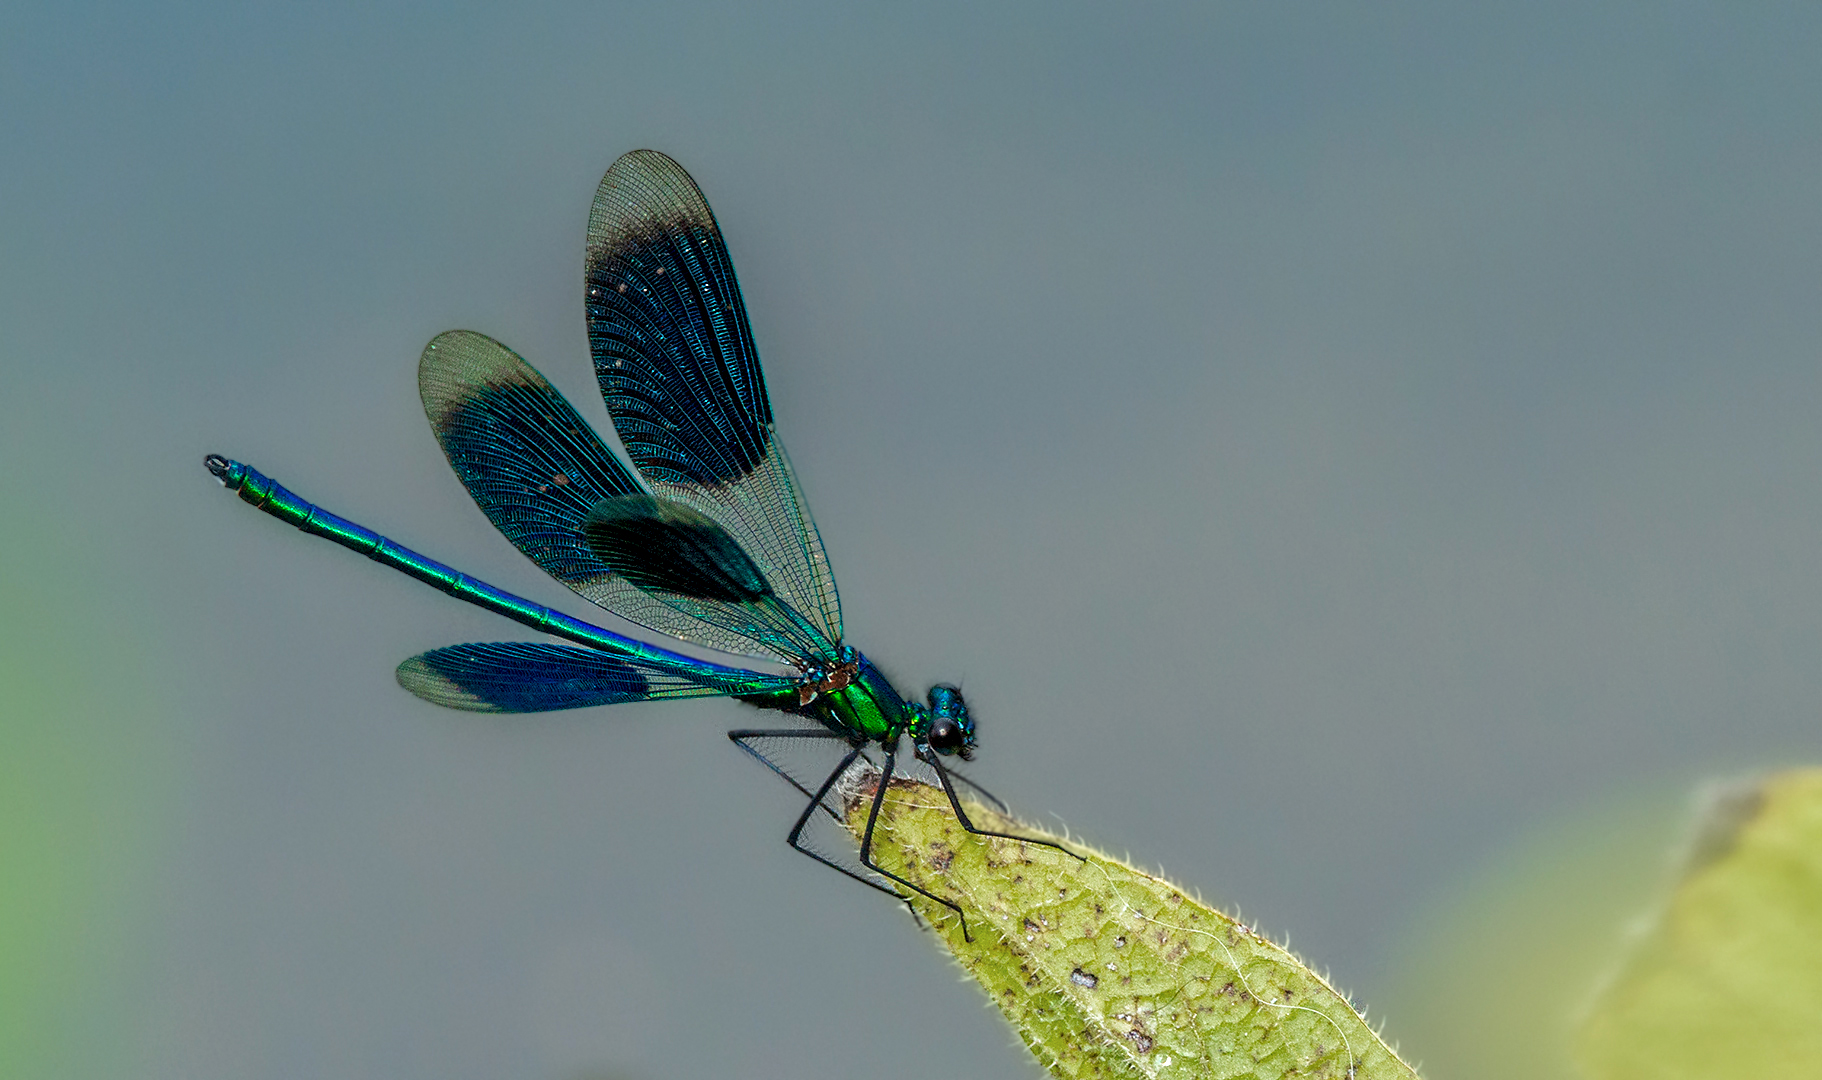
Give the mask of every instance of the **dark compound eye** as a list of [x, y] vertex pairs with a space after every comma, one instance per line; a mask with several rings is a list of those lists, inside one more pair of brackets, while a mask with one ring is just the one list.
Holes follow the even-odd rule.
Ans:
[[961, 726], [952, 719], [943, 717], [936, 719], [931, 723], [928, 734], [928, 740], [931, 747], [941, 753], [953, 753], [964, 745], [965, 737]]

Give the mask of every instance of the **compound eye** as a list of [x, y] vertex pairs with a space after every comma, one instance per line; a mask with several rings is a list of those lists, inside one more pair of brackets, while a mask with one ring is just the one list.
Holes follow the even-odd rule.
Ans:
[[948, 754], [960, 749], [964, 745], [965, 737], [961, 726], [954, 720], [946, 717], [936, 719], [931, 723], [928, 733], [928, 740], [931, 747], [941, 753]]

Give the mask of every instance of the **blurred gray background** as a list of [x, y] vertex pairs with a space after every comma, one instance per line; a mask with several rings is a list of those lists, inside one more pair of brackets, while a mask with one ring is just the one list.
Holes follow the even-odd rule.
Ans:
[[490, 528], [444, 463], [416, 401], [415, 357], [436, 331], [476, 328], [520, 350], [607, 431], [587, 360], [580, 267], [588, 204], [601, 171], [626, 149], [658, 147], [690, 168], [718, 212], [740, 273], [780, 423], [838, 571], [850, 637], [910, 690], [962, 678], [982, 726], [977, 777], [1017, 805], [1239, 908], [1377, 1007], [1428, 904], [1537, 822], [1623, 790], [1822, 756], [1822, 363], [1822, 18], [1812, 5], [1634, 4], [1429, 5], [697, 4], [483, 6], [20, 5], [0, 11], [0, 525], [13, 908], [0, 911], [15, 1055], [45, 1076], [434, 1078], [1035, 1076], [1026, 1054], [899, 908], [787, 851], [792, 794], [721, 737], [758, 714], [715, 700], [508, 720], [436, 711], [395, 687], [394, 664], [437, 644], [520, 637], [518, 629], [250, 511], [204, 475], [205, 451], [239, 456], [314, 500], [480, 577], [587, 616]]

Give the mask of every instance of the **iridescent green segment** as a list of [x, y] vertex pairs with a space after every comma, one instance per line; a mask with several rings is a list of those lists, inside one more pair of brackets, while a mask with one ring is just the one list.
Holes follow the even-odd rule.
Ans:
[[850, 685], [826, 695], [828, 708], [845, 727], [873, 739], [883, 739], [905, 728], [907, 721], [917, 713], [872, 663], [861, 658]]

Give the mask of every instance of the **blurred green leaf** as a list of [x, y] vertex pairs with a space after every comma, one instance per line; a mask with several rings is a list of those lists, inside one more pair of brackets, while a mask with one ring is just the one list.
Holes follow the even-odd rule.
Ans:
[[60, 516], [41, 512], [16, 491], [0, 489], [0, 502], [13, 516], [0, 521], [0, 1076], [37, 1078], [120, 1075], [125, 1035], [121, 997], [134, 962], [152, 942], [134, 935], [164, 810], [166, 755], [154, 736], [164, 703], [153, 698], [144, 661], [118, 621], [95, 618], [110, 598], [83, 563], [83, 539], [30, 527]]
[[1568, 1049], [1576, 1020], [1596, 984], [1623, 956], [1622, 930], [1665, 881], [1667, 856], [1677, 837], [1688, 797], [1684, 784], [1667, 782], [1614, 793], [1597, 802], [1563, 809], [1496, 847], [1451, 888], [1440, 890], [1409, 916], [1409, 929], [1389, 946], [1392, 972], [1369, 996], [1402, 1052], [1434, 1080], [1574, 1080], [1580, 1076]]
[[[896, 779], [890, 786], [873, 842], [877, 862], [920, 886], [957, 899], [967, 914], [972, 943], [949, 908], [916, 897], [916, 911], [936, 929], [936, 937], [977, 980], [1051, 1075], [1067, 1078], [1346, 1078], [1414, 1080], [1415, 1073], [1386, 1047], [1348, 1001], [1286, 950], [1160, 879], [1107, 856], [1074, 846], [1086, 862], [1041, 846], [969, 835], [961, 828], [939, 788]], [[973, 803], [967, 809], [978, 827], [1062, 840]], [[857, 836], [864, 829], [875, 777], [851, 794], [847, 824]]]
[[1692, 849], [1685, 874], [1621, 970], [1599, 996], [1578, 1033], [1576, 1056], [1592, 1080], [1677, 1080], [1822, 1076], [1822, 768], [1781, 773], [1719, 794]]

